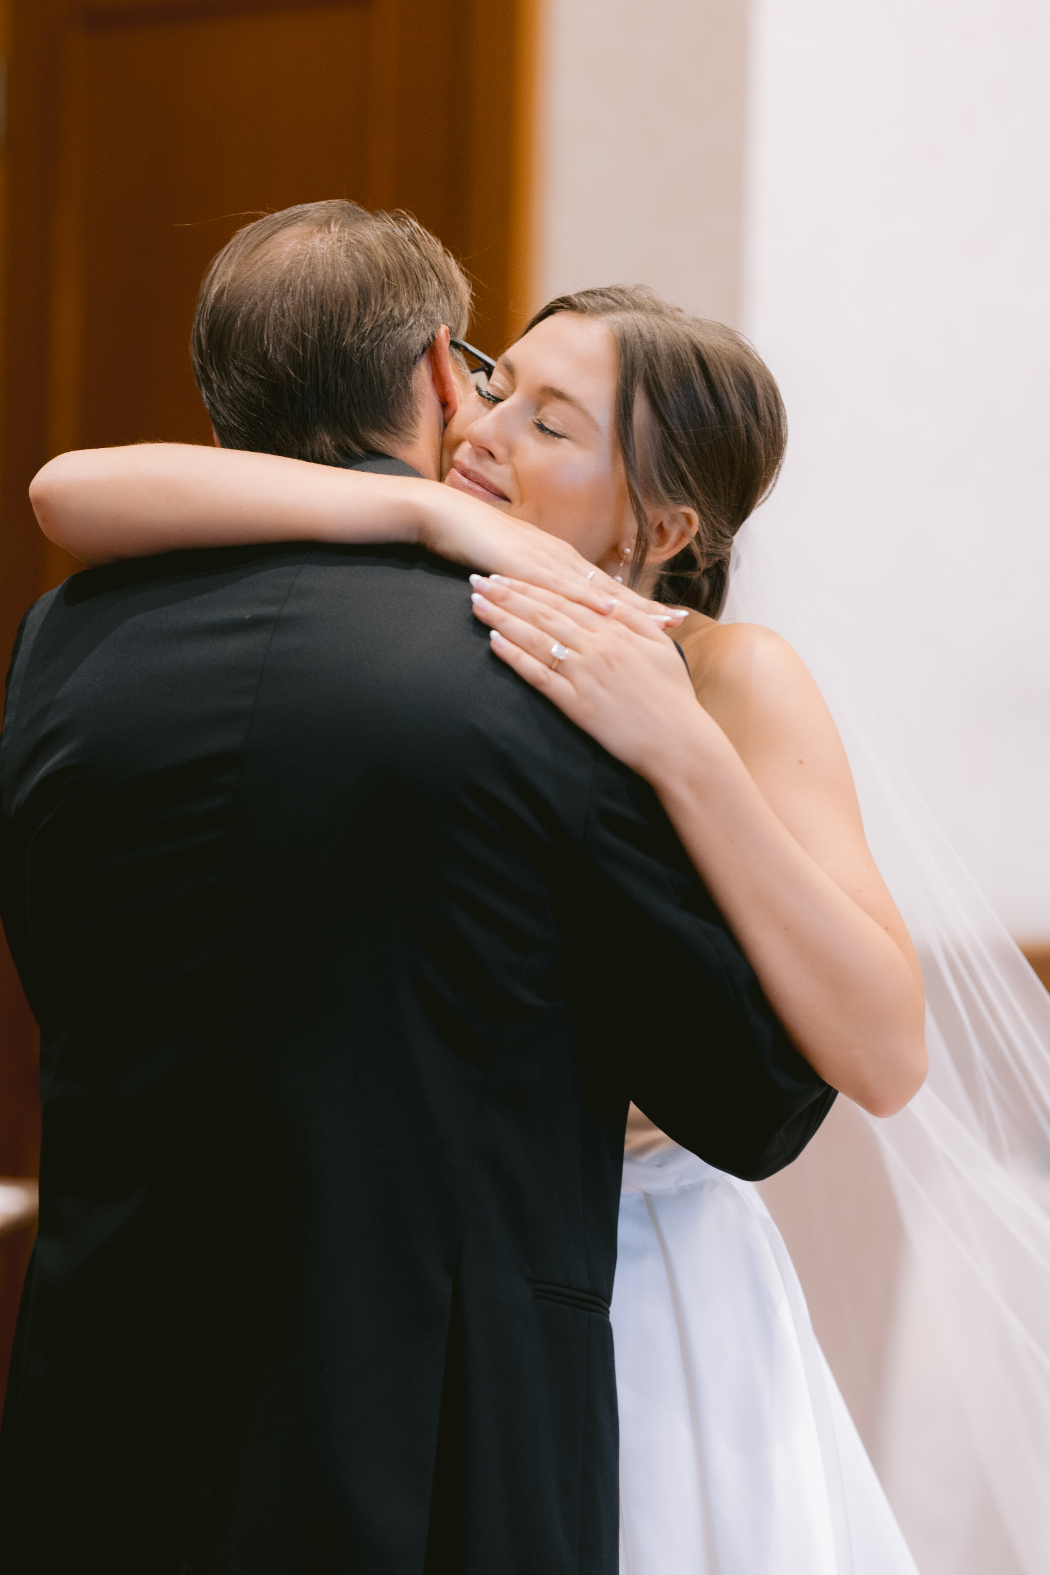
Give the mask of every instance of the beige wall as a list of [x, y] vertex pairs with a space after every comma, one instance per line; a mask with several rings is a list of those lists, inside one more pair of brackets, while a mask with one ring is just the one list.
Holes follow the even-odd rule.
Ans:
[[664, 0], [642, 7], [630, 0], [549, 0], [541, 54], [534, 305], [565, 291], [589, 285], [644, 282], [691, 310], [735, 323], [738, 314], [741, 265], [747, 7], [736, 0]]

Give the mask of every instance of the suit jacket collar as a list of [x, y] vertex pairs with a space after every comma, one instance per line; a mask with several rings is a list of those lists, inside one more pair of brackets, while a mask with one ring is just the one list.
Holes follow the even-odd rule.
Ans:
[[355, 461], [339, 461], [340, 468], [344, 468], [390, 475], [420, 478], [420, 473], [406, 462], [377, 451], [367, 453]]

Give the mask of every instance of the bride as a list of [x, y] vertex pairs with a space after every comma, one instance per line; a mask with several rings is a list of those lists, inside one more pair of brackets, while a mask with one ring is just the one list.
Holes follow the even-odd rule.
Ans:
[[[787, 434], [774, 379], [748, 345], [728, 328], [690, 318], [640, 288], [584, 291], [549, 303], [478, 387], [466, 381], [445, 438], [445, 483], [332, 469], [273, 455], [161, 445], [60, 455], [33, 481], [32, 498], [45, 533], [89, 564], [191, 546], [297, 539], [347, 543], [410, 538], [473, 568], [473, 615], [489, 627], [493, 653], [651, 784], [794, 1041], [824, 1079], [876, 1117], [890, 1117], [913, 1097], [926, 1074], [922, 977], [914, 946], [868, 849], [845, 753], [828, 710], [802, 662], [780, 637], [757, 625], [720, 623], [735, 535], [775, 482]], [[904, 1575], [915, 1568], [812, 1333], [802, 1294], [781, 1239], [754, 1189], [684, 1152], [632, 1110], [625, 1159], [614, 1319], [621, 1422], [621, 1570], [632, 1575]], [[653, 980], [654, 1031], [659, 1031], [659, 994], [675, 982]], [[609, 990], [629, 959], [609, 958]]]

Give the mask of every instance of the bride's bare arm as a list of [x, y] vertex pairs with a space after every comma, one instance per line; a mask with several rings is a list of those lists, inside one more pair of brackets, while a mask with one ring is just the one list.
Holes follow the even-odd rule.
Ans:
[[30, 484], [30, 498], [44, 534], [86, 564], [92, 565], [186, 548], [301, 540], [340, 541], [418, 541], [422, 523], [421, 493], [437, 485], [420, 480], [345, 471], [280, 456], [178, 444], [147, 444], [64, 453], [46, 464]]
[[511, 574], [592, 605], [611, 590], [651, 613], [653, 609], [595, 569], [566, 542], [435, 481], [348, 470], [275, 455], [190, 445], [151, 444], [67, 452], [46, 464], [31, 483], [30, 495], [42, 532], [85, 564], [94, 565], [181, 549], [306, 540], [339, 544], [417, 542], [437, 555], [487, 573]]
[[[830, 715], [804, 665], [780, 637], [760, 628], [707, 626], [684, 641], [694, 660], [701, 706], [680, 657], [669, 640], [627, 608], [611, 620], [522, 586], [484, 585], [478, 616], [504, 636], [495, 651], [611, 752], [652, 783], [696, 868], [753, 966], [773, 1007], [803, 1054], [824, 1079], [876, 1115], [893, 1114], [916, 1092], [926, 1074], [922, 975], [909, 936], [866, 846], [848, 762]], [[551, 671], [551, 640], [564, 644], [569, 654]]]

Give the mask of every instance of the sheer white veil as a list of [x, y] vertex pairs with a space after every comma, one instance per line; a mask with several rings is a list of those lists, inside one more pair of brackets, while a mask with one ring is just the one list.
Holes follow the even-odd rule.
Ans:
[[921, 959], [926, 987], [930, 1071], [926, 1085], [904, 1111], [889, 1120], [872, 1120], [904, 1227], [941, 1331], [955, 1386], [1000, 1517], [1025, 1575], [1046, 1571], [1050, 1551], [1050, 997], [968, 875], [875, 719], [807, 610], [784, 555], [761, 524], [749, 522], [736, 538], [724, 622], [755, 622], [776, 630], [800, 653], [825, 697], [849, 755], [871, 850], [911, 932]]

